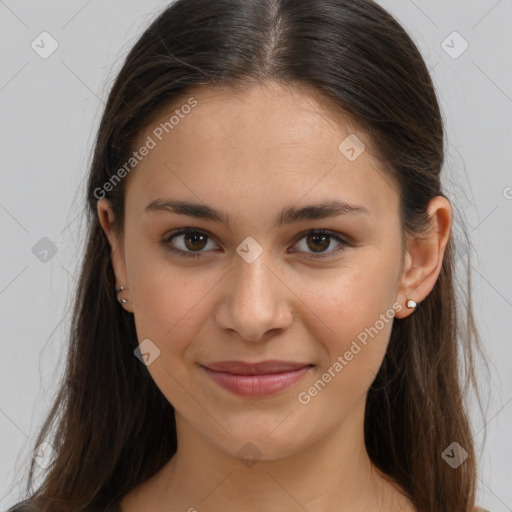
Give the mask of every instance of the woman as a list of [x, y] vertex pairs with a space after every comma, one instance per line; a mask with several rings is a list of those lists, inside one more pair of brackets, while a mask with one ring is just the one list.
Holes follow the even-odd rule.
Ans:
[[[158, 17], [133, 47], [110, 93], [99, 131], [88, 183], [89, 234], [76, 300], [66, 377], [36, 444], [41, 445], [55, 426], [53, 462], [41, 486], [13, 510], [68, 511], [268, 511], [474, 511], [477, 466], [469, 421], [463, 402], [459, 347], [468, 361], [479, 346], [469, 300], [466, 319], [457, 315], [451, 204], [442, 189], [443, 125], [434, 87], [420, 53], [398, 22], [371, 0], [177, 0]], [[474, 381], [473, 365], [467, 365], [466, 382]], [[27, 487], [31, 486], [35, 465], [33, 461]]]

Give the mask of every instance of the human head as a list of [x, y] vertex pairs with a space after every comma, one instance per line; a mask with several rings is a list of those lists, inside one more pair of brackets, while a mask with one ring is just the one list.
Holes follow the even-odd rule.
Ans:
[[[121, 309], [115, 294], [116, 278], [112, 266], [114, 255], [101, 225], [97, 209], [99, 196], [108, 198], [112, 206], [113, 232], [122, 250], [125, 240], [126, 200], [131, 179], [136, 183], [138, 170], [144, 171], [142, 160], [122, 179], [111, 180], [169, 112], [187, 103], [195, 90], [199, 99], [208, 91], [233, 91], [232, 97], [242, 98], [256, 86], [276, 83], [298, 92], [309, 92], [333, 124], [337, 118], [364, 142], [366, 151], [353, 165], [368, 157], [379, 163], [380, 176], [395, 187], [397, 212], [403, 243], [401, 255], [406, 256], [407, 241], [428, 236], [430, 229], [429, 206], [436, 197], [444, 197], [440, 176], [443, 160], [443, 126], [435, 91], [423, 59], [411, 39], [391, 16], [370, 0], [264, 1], [191, 2], [180, 0], [172, 4], [144, 33], [128, 56], [111, 91], [100, 126], [88, 187], [88, 204], [91, 217], [90, 234], [81, 281], [81, 325], [83, 340], [77, 347], [83, 362], [101, 374], [111, 372], [110, 382], [119, 390], [123, 414], [112, 412], [109, 424], [115, 431], [131, 412], [133, 424], [123, 426], [126, 443], [145, 425], [138, 463], [141, 470], [123, 482], [126, 487], [147, 476], [175, 451], [176, 439], [166, 440], [160, 454], [151, 437], [167, 428], [174, 411], [157, 390], [148, 371], [132, 356], [139, 340], [131, 311]], [[452, 281], [453, 251], [448, 242], [440, 268], [435, 269], [430, 289], [422, 293], [420, 308], [412, 315], [404, 309], [389, 329], [389, 345], [367, 397], [365, 425], [366, 446], [374, 463], [398, 481], [426, 511], [442, 504], [454, 509], [466, 506], [473, 498], [474, 474], [470, 464], [456, 474], [437, 457], [454, 434], [466, 440], [467, 451], [471, 450], [466, 419], [460, 404], [456, 371], [455, 300]], [[434, 404], [453, 402], [454, 418], [438, 426], [429, 443], [424, 443], [427, 427], [420, 424], [439, 423]], [[96, 324], [96, 345], [102, 347], [102, 362], [91, 346], [85, 347], [85, 328]], [[117, 463], [134, 464], [133, 455], [124, 454], [119, 440]], [[425, 463], [433, 468], [426, 481], [419, 478]], [[82, 382], [77, 371], [70, 368], [70, 382]], [[448, 392], [432, 402], [440, 383]], [[196, 112], [175, 128], [178, 135]], [[95, 310], [84, 310], [97, 300]], [[153, 418], [150, 427], [144, 418]]]

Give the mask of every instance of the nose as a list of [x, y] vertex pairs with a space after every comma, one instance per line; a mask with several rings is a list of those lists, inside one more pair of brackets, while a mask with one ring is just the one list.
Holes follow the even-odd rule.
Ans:
[[241, 258], [236, 263], [224, 280], [224, 291], [221, 301], [216, 310], [216, 322], [220, 329], [238, 333], [243, 339], [250, 341], [258, 341], [267, 336], [273, 331], [277, 334], [288, 327], [294, 319], [291, 309], [291, 300], [293, 294], [279, 275], [271, 266], [269, 260], [263, 256], [265, 252], [250, 264]]

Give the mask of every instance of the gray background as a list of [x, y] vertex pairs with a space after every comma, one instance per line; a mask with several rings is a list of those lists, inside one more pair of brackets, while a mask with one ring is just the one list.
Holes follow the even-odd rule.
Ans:
[[[48, 1], [0, 0], [0, 106], [1, 110], [0, 265], [0, 315], [2, 356], [0, 365], [0, 510], [5, 510], [17, 501], [34, 437], [56, 389], [56, 379], [61, 373], [65, 352], [64, 342], [69, 323], [71, 298], [79, 256], [83, 250], [83, 184], [103, 104], [124, 55], [165, 2], [153, 0], [101, 2], [97, 0]], [[510, 435], [512, 420], [512, 385], [510, 333], [512, 329], [512, 222], [511, 122], [512, 98], [510, 49], [512, 45], [512, 0], [407, 0], [382, 2], [403, 24], [421, 48], [436, 83], [446, 122], [448, 146], [444, 180], [456, 208], [465, 216], [473, 247], [460, 253], [461, 264], [471, 255], [474, 301], [480, 331], [492, 367], [488, 386], [482, 370], [483, 390], [488, 411], [485, 418], [472, 408], [472, 421], [479, 453], [481, 449], [478, 503], [495, 512], [512, 511], [512, 444]], [[43, 59], [30, 45], [46, 30], [60, 45], [52, 55]], [[51, 48], [49, 39], [45, 39], [45, 52]], [[466, 40], [469, 46], [460, 56]]]

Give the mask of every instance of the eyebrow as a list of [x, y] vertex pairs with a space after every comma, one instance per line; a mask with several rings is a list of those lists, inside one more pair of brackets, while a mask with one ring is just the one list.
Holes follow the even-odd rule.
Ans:
[[[312, 220], [321, 219], [348, 214], [370, 214], [369, 210], [363, 206], [350, 204], [339, 200], [329, 200], [318, 204], [305, 206], [300, 208], [290, 207], [283, 209], [281, 213], [276, 217], [274, 227], [306, 220]], [[230, 222], [228, 214], [224, 212], [207, 205], [183, 201], [179, 201], [170, 199], [156, 199], [146, 206], [144, 212], [166, 212], [219, 222], [227, 226]]]

